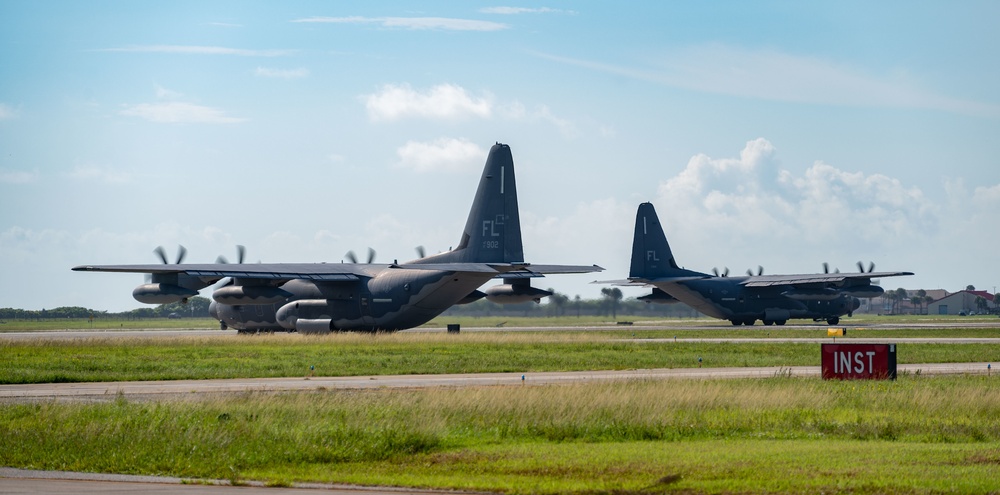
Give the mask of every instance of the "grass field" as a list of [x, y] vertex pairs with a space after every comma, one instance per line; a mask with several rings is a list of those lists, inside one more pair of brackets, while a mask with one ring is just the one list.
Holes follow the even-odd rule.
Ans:
[[[308, 481], [443, 488], [524, 494], [785, 493], [998, 493], [1000, 485], [1000, 379], [995, 376], [930, 377], [904, 374], [895, 382], [843, 382], [781, 376], [766, 379], [714, 381], [627, 381], [562, 385], [310, 392], [306, 393], [205, 395], [186, 400], [132, 401], [123, 396], [107, 403], [0, 403], [0, 465], [22, 468], [165, 475], [199, 479], [260, 480], [277, 487]], [[319, 375], [347, 375], [693, 367], [701, 356], [706, 366], [774, 366], [817, 365], [820, 345], [813, 343], [723, 343], [683, 342], [685, 337], [823, 336], [826, 328], [692, 329], [688, 328], [622, 329], [612, 326], [608, 330], [374, 334], [215, 336], [0, 340], [0, 383], [277, 376], [303, 376], [311, 365]], [[908, 344], [899, 346], [899, 363], [998, 361], [1000, 344]], [[848, 336], [997, 336], [997, 328], [933, 328], [905, 330], [851, 328]], [[641, 342], [658, 336], [667, 342]]]
[[[462, 317], [440, 316], [420, 327], [424, 329], [443, 329], [449, 324], [458, 324], [465, 328], [476, 327], [497, 327], [511, 329], [526, 327], [571, 327], [588, 326], [605, 327], [609, 329], [628, 330], [625, 326], [617, 325], [618, 321], [629, 322], [639, 326], [653, 325], [657, 327], [677, 329], [723, 326], [728, 325], [727, 321], [707, 317], [693, 318], [671, 318], [667, 319], [624, 315], [619, 315], [616, 321], [607, 316], [516, 317], [502, 316], [476, 317]], [[123, 330], [146, 329], [219, 329], [219, 322], [209, 318], [152, 318], [133, 320], [113, 318], [96, 318], [92, 321], [80, 319], [0, 320], [0, 333], [8, 332], [58, 330]], [[1000, 328], [1000, 317], [986, 315], [967, 317], [943, 315], [906, 315], [888, 316], [860, 314], [849, 318], [843, 318], [840, 325], [850, 328], [867, 325], [881, 326], [888, 325], [906, 325], [919, 324], [924, 325], [983, 324]], [[737, 327], [734, 331], [747, 331], [762, 330], [783, 331], [781, 327], [764, 327], [759, 324], [753, 327]], [[788, 325], [812, 324], [823, 330], [827, 327], [822, 323], [814, 323], [809, 320], [791, 320]]]
[[517, 493], [808, 493], [831, 492], [874, 493], [993, 493], [1000, 489], [1000, 385], [995, 377], [907, 377], [895, 382], [826, 382], [816, 379], [788, 378], [724, 381], [638, 381], [573, 385], [354, 391], [272, 395], [242, 394], [194, 401], [132, 402], [126, 400], [97, 404], [0, 405], [0, 464], [25, 468], [170, 475], [183, 477], [265, 481], [273, 486], [308, 481], [449, 488]]
[[[61, 339], [0, 340], [0, 383], [36, 383], [304, 376], [314, 366], [316, 375], [323, 376], [607, 370], [698, 367], [699, 357], [706, 367], [785, 366], [818, 365], [819, 343], [745, 343], [620, 341], [621, 333], [581, 332], [490, 332], [453, 335], [441, 333], [345, 334], [317, 337], [283, 334], [242, 337], [237, 336], [148, 338], [132, 337], [107, 337], [69, 340]], [[1000, 361], [1000, 344], [911, 344], [899, 347], [897, 358], [899, 363]]]

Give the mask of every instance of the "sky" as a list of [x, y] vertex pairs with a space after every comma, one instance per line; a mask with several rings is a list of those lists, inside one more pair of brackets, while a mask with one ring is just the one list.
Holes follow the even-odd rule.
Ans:
[[[0, 307], [38, 309], [73, 305], [118, 312], [143, 306], [130, 296], [142, 275], [71, 272], [81, 264], [155, 263], [157, 245], [173, 258], [180, 244], [188, 248], [187, 263], [209, 263], [221, 255], [235, 261], [237, 245], [245, 245], [248, 262], [336, 262], [374, 248], [377, 262], [412, 260], [419, 245], [431, 253], [447, 250], [459, 240], [488, 150], [496, 142], [510, 144], [515, 161], [525, 257], [529, 263], [601, 264], [604, 273], [545, 277], [532, 285], [586, 298], [598, 298], [602, 287], [589, 281], [627, 277], [636, 207], [645, 200], [654, 203], [679, 264], [700, 271], [764, 267], [764, 273], [816, 273], [824, 262], [846, 271], [874, 261], [877, 270], [911, 270], [915, 276], [881, 280], [885, 288], [998, 290], [1000, 186], [1000, 3], [992, 1], [479, 2], [18, 1], [0, 0]], [[625, 288], [626, 298], [645, 294], [643, 289]]]

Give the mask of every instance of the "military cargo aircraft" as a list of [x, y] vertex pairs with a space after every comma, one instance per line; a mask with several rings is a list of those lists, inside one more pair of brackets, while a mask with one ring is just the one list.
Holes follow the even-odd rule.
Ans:
[[703, 314], [716, 318], [728, 320], [734, 325], [752, 325], [759, 319], [766, 325], [782, 325], [792, 318], [824, 320], [831, 325], [838, 324], [842, 315], [851, 316], [860, 306], [860, 298], [876, 297], [885, 292], [881, 287], [872, 283], [872, 279], [914, 274], [910, 272], [874, 272], [874, 265], [870, 263], [868, 270], [859, 262], [859, 273], [830, 273], [825, 263], [824, 273], [797, 275], [765, 275], [759, 267], [756, 275], [748, 270], [747, 276], [728, 276], [728, 270], [711, 275], [682, 268], [676, 262], [652, 203], [643, 203], [637, 209], [629, 279], [602, 283], [653, 287], [652, 293], [638, 299], [654, 303], [685, 303]]
[[[554, 265], [531, 264], [524, 262], [513, 161], [509, 146], [498, 143], [491, 148], [460, 242], [453, 250], [402, 263], [374, 264], [371, 250], [367, 263], [287, 263], [231, 264], [220, 258], [215, 264], [183, 264], [183, 249], [174, 264], [169, 264], [161, 248], [157, 252], [164, 264], [132, 265], [86, 265], [74, 267], [75, 271], [151, 273], [151, 282], [136, 287], [132, 296], [141, 303], [160, 304], [181, 301], [198, 294], [199, 290], [227, 279], [221, 286], [213, 291], [210, 312], [223, 328], [234, 328], [241, 332], [268, 331], [296, 331], [302, 333], [326, 333], [332, 331], [393, 331], [422, 325], [453, 305], [471, 302], [483, 297], [501, 303], [537, 301], [551, 293], [530, 286], [530, 279], [548, 274], [583, 273], [603, 270], [600, 266]], [[492, 278], [500, 278], [505, 282], [481, 291], [477, 289]]]

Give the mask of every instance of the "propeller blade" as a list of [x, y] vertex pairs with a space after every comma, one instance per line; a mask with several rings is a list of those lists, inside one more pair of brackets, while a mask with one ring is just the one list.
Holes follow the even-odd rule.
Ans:
[[856, 265], [858, 268], [860, 273], [864, 273], [865, 272], [863, 264], [861, 261], [858, 261]]
[[354, 252], [351, 250], [352, 251], [348, 251], [345, 255], [345, 258], [352, 263], [358, 263], [357, 258]]
[[875, 266], [874, 262], [870, 262], [869, 265], [867, 272], [870, 273], [872, 273], [875, 267]]
[[181, 264], [185, 257], [187, 253], [186, 249], [183, 245], [179, 245], [178, 252], [177, 260], [176, 260], [175, 264]]
[[369, 247], [368, 249], [368, 253], [367, 264], [369, 264], [373, 263], [376, 254], [375, 250]]
[[169, 264], [164, 248], [161, 246], [157, 246], [154, 250], [153, 252], [160, 258], [163, 264]]
[[717, 277], [719, 276], [719, 272], [716, 266], [712, 268], [712, 273]]
[[723, 277], [727, 277], [729, 273], [729, 269], [728, 267], [724, 267], [724, 270], [722, 275]]
[[222, 255], [219, 255], [216, 260], [216, 263], [219, 264], [227, 264], [229, 263], [227, 259]]
[[764, 270], [762, 266], [760, 265], [758, 265], [757, 276], [761, 276], [763, 274]]
[[829, 265], [827, 262], [823, 262], [822, 267], [823, 265], [823, 273], [825, 274], [829, 274]]
[[420, 245], [419, 245], [415, 248], [418, 256], [418, 258], [422, 258], [426, 257], [426, 254], [424, 246]]
[[238, 257], [237, 259], [239, 264], [243, 264], [245, 258], [246, 250], [245, 246], [241, 245], [236, 245]]
[[747, 275], [749, 276], [753, 276], [753, 273], [751, 269], [747, 269], [746, 272]]

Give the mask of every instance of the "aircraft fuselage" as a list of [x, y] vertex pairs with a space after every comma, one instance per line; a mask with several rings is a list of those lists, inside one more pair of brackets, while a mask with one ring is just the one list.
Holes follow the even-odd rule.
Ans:
[[746, 277], [712, 277], [699, 280], [694, 280], [658, 285], [661, 290], [702, 313], [716, 318], [729, 320], [735, 324], [752, 324], [756, 319], [764, 322], [783, 324], [787, 319], [798, 318], [834, 321], [843, 315], [850, 314], [860, 306], [860, 301], [848, 293], [840, 291], [818, 292], [798, 289], [793, 285], [779, 285], [749, 288], [742, 285]]
[[426, 323], [473, 292], [493, 275], [422, 270], [382, 268], [374, 271], [371, 277], [353, 281], [337, 282], [316, 282], [305, 280], [292, 280], [279, 287], [292, 295], [281, 302], [262, 304], [223, 304], [213, 301], [210, 312], [226, 326], [240, 330], [296, 330], [302, 333], [321, 333], [340, 330], [363, 331], [395, 330], [415, 327]]

